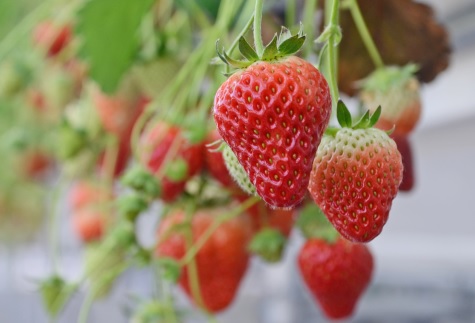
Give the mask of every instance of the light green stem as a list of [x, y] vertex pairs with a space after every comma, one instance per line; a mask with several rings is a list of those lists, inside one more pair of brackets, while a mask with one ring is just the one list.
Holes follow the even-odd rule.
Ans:
[[261, 199], [257, 197], [251, 197], [243, 203], [238, 207], [237, 207], [230, 212], [219, 216], [213, 222], [200, 237], [192, 247], [188, 251], [184, 257], [180, 261], [180, 265], [186, 265], [194, 258], [201, 248], [205, 245], [208, 240], [212, 235], [219, 227], [223, 223], [241, 214], [246, 210], [256, 203]]
[[315, 21], [315, 13], [317, 6], [317, 0], [305, 0], [303, 23], [306, 31], [307, 41], [311, 42], [305, 46], [303, 53], [304, 57], [308, 58], [312, 52], [313, 42], [315, 38], [315, 32], [316, 28]]
[[[327, 60], [329, 77], [330, 86], [330, 90], [332, 98], [332, 104], [333, 108], [332, 111], [335, 112], [337, 103], [339, 99], [338, 80], [338, 70], [337, 66], [338, 60], [338, 49], [336, 44], [335, 46], [335, 34], [332, 34], [328, 40], [328, 46], [327, 50], [328, 58]], [[339, 0], [329, 0], [326, 2], [326, 6], [331, 5], [330, 19], [328, 25], [332, 27], [338, 28], [339, 24]]]
[[368, 52], [376, 68], [383, 68], [384, 64], [379, 52], [370, 34], [361, 12], [361, 11], [356, 0], [350, 0], [349, 4], [349, 8], [354, 21], [359, 33]]
[[264, 52], [264, 48], [261, 31], [262, 25], [263, 0], [256, 0], [255, 6], [254, 17], [254, 25], [253, 23], [254, 29], [254, 34], [253, 32], [254, 38], [254, 43], [256, 51], [256, 52], [260, 58]]
[[285, 21], [286, 25], [289, 29], [293, 27], [295, 24], [296, 11], [297, 1], [293, 0], [289, 0], [291, 1], [287, 1], [286, 8], [285, 17]]

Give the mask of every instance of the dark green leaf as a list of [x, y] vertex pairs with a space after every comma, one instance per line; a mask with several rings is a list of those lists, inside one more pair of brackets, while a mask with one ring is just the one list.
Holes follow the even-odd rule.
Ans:
[[241, 37], [239, 40], [239, 50], [244, 57], [250, 61], [254, 62], [258, 60], [259, 58], [256, 52], [249, 44], [244, 37]]
[[90, 68], [90, 75], [101, 87], [106, 92], [111, 93], [115, 91], [120, 81], [124, 74], [133, 62], [140, 47], [138, 35], [138, 30], [144, 16], [148, 12], [155, 1], [151, 0], [132, 1], [128, 0], [96, 0], [86, 2], [84, 6], [78, 13], [77, 33], [82, 39], [81, 55], [88, 61]]
[[350, 128], [352, 127], [352, 117], [348, 109], [341, 99], [340, 101], [339, 99], [337, 106], [337, 119], [341, 127], [345, 127]]
[[265, 47], [262, 58], [264, 60], [271, 60], [275, 59], [278, 55], [277, 40], [277, 34], [275, 34], [274, 37], [269, 44]]

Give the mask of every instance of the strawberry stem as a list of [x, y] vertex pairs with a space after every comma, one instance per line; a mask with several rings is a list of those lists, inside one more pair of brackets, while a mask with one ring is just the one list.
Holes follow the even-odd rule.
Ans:
[[383, 68], [384, 64], [380, 54], [370, 34], [361, 12], [358, 4], [356, 0], [349, 0], [347, 4], [359, 33], [368, 52], [376, 68]]
[[304, 57], [308, 58], [312, 51], [314, 45], [313, 41], [315, 38], [315, 31], [316, 27], [315, 20], [315, 13], [317, 5], [317, 0], [307, 0], [305, 2], [303, 14], [304, 14], [304, 24], [306, 31], [307, 38], [312, 42], [303, 48], [303, 53]]
[[240, 206], [233, 209], [228, 213], [223, 214], [217, 217], [213, 222], [200, 237], [196, 242], [187, 252], [185, 256], [181, 259], [179, 263], [183, 266], [188, 264], [196, 255], [199, 251], [205, 244], [212, 235], [219, 227], [223, 223], [241, 214], [252, 206], [259, 201], [261, 201], [259, 197], [254, 196], [249, 198], [244, 202]]
[[[336, 106], [339, 99], [338, 80], [338, 71], [337, 67], [338, 53], [338, 48], [337, 48], [340, 36], [337, 32], [339, 32], [339, 0], [326, 0], [326, 17], [327, 23], [326, 30], [330, 30], [330, 34], [328, 39], [327, 56], [327, 60], [328, 76], [330, 84], [330, 90], [332, 98], [333, 111], [335, 111]], [[328, 9], [330, 11], [328, 14]]]
[[261, 30], [262, 18], [263, 4], [263, 0], [256, 0], [254, 14], [254, 21], [253, 25], [254, 33], [253, 32], [254, 39], [254, 43], [256, 51], [259, 57], [262, 57], [264, 51], [264, 47], [262, 37]]
[[62, 195], [61, 193], [64, 192], [65, 184], [64, 178], [61, 176], [58, 181], [56, 188], [53, 192], [52, 200], [52, 207], [50, 219], [50, 232], [49, 230], [50, 242], [51, 256], [53, 268], [54, 272], [58, 273], [59, 267], [59, 218], [61, 211], [59, 206]]
[[285, 15], [285, 22], [286, 26], [290, 29], [295, 25], [296, 9], [297, 4], [296, 1], [287, 1]]

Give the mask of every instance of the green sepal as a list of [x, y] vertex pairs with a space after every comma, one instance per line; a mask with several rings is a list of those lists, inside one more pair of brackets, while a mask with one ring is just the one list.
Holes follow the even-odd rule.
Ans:
[[161, 272], [161, 276], [164, 279], [173, 283], [176, 283], [180, 277], [181, 273], [181, 267], [179, 263], [178, 263], [176, 259], [169, 257], [162, 257], [158, 258], [158, 265], [160, 266]]
[[234, 68], [240, 69], [245, 68], [252, 64], [252, 62], [250, 62], [235, 60], [228, 56], [223, 48], [221, 52], [219, 49], [219, 40], [217, 40], [216, 45], [216, 51], [218, 56], [225, 64], [229, 65]]
[[55, 318], [59, 313], [75, 291], [75, 285], [71, 285], [67, 283], [64, 279], [57, 275], [54, 275], [41, 282], [39, 289], [42, 300], [46, 310], [51, 317]]
[[322, 239], [330, 243], [334, 242], [339, 238], [339, 234], [333, 226], [329, 221], [321, 209], [317, 204], [313, 203], [307, 203], [300, 213], [297, 222], [297, 226], [303, 234], [307, 239], [315, 238]]
[[[339, 100], [337, 106], [337, 119], [341, 127], [345, 128], [358, 129], [365, 129], [373, 127], [377, 122], [381, 114], [381, 105], [376, 109], [374, 113], [371, 114], [370, 110], [367, 110], [361, 118], [353, 125], [352, 118], [351, 114], [346, 106], [342, 100]], [[334, 136], [338, 130], [331, 127], [329, 130], [324, 133]]]
[[165, 173], [167, 179], [173, 182], [180, 182], [184, 180], [185, 179], [188, 172], [188, 163], [182, 158], [176, 158], [167, 164]]
[[415, 73], [419, 70], [419, 66], [415, 64], [408, 64], [404, 66], [386, 66], [379, 68], [375, 70], [365, 78], [357, 82], [358, 87], [363, 90], [370, 91], [375, 91], [383, 93], [387, 92], [391, 89], [405, 83], [412, 78], [415, 78]]
[[350, 128], [352, 127], [352, 118], [351, 114], [346, 106], [342, 100], [339, 100], [337, 104], [337, 119], [341, 127], [345, 127]]
[[148, 209], [148, 203], [143, 197], [136, 194], [131, 194], [133, 195], [128, 195], [120, 197], [117, 202], [118, 204], [118, 211], [119, 215], [129, 221], [133, 221], [144, 211]]
[[378, 107], [372, 115], [371, 115], [369, 123], [369, 127], [373, 127], [376, 124], [380, 117], [382, 109], [381, 110], [381, 106], [378, 106]]
[[161, 193], [161, 189], [157, 180], [152, 174], [142, 167], [138, 166], [129, 170], [122, 176], [121, 181], [122, 184], [135, 190], [152, 198], [158, 197]]
[[265, 48], [262, 56], [262, 60], [269, 61], [276, 59], [279, 55], [277, 54], [279, 54], [277, 46], [277, 42], [278, 38], [276, 33], [273, 38]]
[[287, 241], [286, 237], [279, 231], [275, 229], [271, 228], [264, 228], [255, 235], [248, 246], [248, 250], [252, 253], [257, 255], [266, 261], [272, 263], [278, 262], [282, 257], [283, 252]]
[[279, 56], [286, 56], [294, 54], [299, 51], [305, 42], [306, 37], [303, 33], [303, 27], [302, 23], [300, 29], [297, 34], [292, 36], [290, 32], [287, 28], [283, 27], [280, 36], [278, 40], [278, 48]]
[[249, 44], [244, 37], [240, 37], [239, 42], [239, 50], [242, 55], [248, 60], [253, 62], [258, 60], [259, 58], [256, 52]]

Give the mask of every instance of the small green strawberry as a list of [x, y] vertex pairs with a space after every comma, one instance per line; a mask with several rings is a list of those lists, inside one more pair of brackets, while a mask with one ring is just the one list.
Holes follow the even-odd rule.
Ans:
[[242, 190], [250, 195], [256, 195], [256, 189], [250, 180], [248, 175], [234, 153], [231, 149], [227, 144], [223, 144], [223, 149], [222, 153], [225, 164], [231, 176], [239, 186]]
[[375, 126], [381, 129], [388, 130], [394, 128], [394, 134], [405, 136], [412, 132], [420, 118], [421, 112], [420, 85], [414, 73], [417, 69], [415, 65], [408, 65], [403, 67], [391, 66], [376, 70], [361, 82], [361, 91], [359, 95], [361, 101], [366, 109], [374, 112], [378, 106], [381, 106], [381, 115]]
[[343, 128], [332, 131], [322, 139], [315, 158], [308, 188], [313, 199], [321, 208], [329, 220], [342, 236], [353, 242], [368, 242], [380, 234], [388, 218], [392, 203], [402, 179], [402, 173], [403, 167], [400, 154], [395, 143], [386, 132], [372, 127], [378, 120], [380, 108], [371, 117], [368, 111], [356, 125], [352, 125], [351, 116], [343, 102], [339, 101], [337, 111], [337, 116], [340, 123]]

